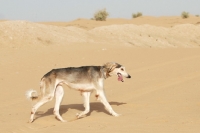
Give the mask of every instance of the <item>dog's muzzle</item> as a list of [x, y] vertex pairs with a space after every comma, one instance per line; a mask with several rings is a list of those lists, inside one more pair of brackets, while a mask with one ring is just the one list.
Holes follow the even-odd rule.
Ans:
[[127, 78], [131, 78], [131, 76], [129, 74]]

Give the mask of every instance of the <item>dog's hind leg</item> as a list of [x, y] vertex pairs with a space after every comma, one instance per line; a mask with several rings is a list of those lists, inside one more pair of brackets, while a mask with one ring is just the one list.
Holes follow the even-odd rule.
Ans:
[[53, 96], [49, 95], [50, 96], [46, 96], [42, 98], [40, 98], [42, 99], [38, 102], [32, 107], [30, 119], [29, 121], [30, 123], [33, 122], [35, 113], [39, 107], [48, 102], [52, 100], [53, 98]]
[[79, 118], [86, 114], [90, 111], [90, 105], [89, 100], [90, 102], [90, 96], [91, 92], [83, 92], [82, 95], [84, 100], [84, 104], [85, 110], [83, 112], [79, 113], [77, 113], [77, 118]]
[[67, 122], [65, 120], [64, 121], [62, 117], [61, 117], [59, 112], [60, 106], [64, 93], [63, 87], [59, 85], [60, 86], [57, 86], [55, 93], [55, 98], [56, 98], [54, 110], [54, 114], [56, 117], [58, 119], [63, 122]]
[[43, 81], [40, 87], [41, 87], [41, 90], [49, 90], [49, 93], [48, 94], [44, 94], [44, 91], [41, 98], [33, 107], [32, 107], [30, 119], [29, 121], [30, 123], [33, 122], [35, 113], [39, 107], [52, 100], [54, 96], [56, 85], [55, 80], [54, 83], [48, 84], [49, 83], [44, 83], [44, 81]]

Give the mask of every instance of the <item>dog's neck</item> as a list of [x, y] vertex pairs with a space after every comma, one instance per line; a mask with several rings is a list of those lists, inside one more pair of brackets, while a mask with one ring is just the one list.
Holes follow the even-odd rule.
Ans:
[[101, 76], [105, 79], [109, 77], [109, 75], [107, 73], [106, 68], [103, 67], [105, 66], [101, 66], [100, 71], [101, 72]]

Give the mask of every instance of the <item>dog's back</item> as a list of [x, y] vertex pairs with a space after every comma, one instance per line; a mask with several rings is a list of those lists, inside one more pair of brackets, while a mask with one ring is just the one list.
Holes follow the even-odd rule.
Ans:
[[101, 68], [101, 66], [83, 66], [81, 67], [71, 67], [63, 68], [53, 69], [47, 73], [42, 77], [42, 79], [45, 78], [49, 78], [54, 77], [58, 79], [63, 80], [70, 82], [76, 82], [87, 81], [91, 81], [95, 79], [100, 78], [102, 77]]

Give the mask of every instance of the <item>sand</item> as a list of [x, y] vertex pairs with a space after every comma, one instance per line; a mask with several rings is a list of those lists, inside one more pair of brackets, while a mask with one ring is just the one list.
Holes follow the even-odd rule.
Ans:
[[[93, 20], [80, 19], [70, 22], [45, 22], [37, 23], [19, 20], [17, 21], [0, 21], [0, 88], [1, 92], [0, 103], [1, 107], [0, 120], [0, 132], [7, 133], [43, 133], [68, 132], [72, 133], [113, 132], [120, 133], [125, 132], [130, 133], [134, 132], [139, 133], [195, 133], [200, 132], [200, 88], [200, 30], [200, 17], [192, 17], [188, 19], [182, 19], [179, 17], [144, 17], [131, 20], [121, 19], [110, 19], [104, 22], [97, 22]], [[105, 81], [105, 88], [107, 99], [115, 111], [122, 115], [118, 117], [113, 117], [105, 110], [103, 105], [95, 99], [95, 92], [91, 97], [91, 109], [90, 113], [81, 119], [75, 120], [75, 114], [84, 110], [82, 97], [79, 92], [70, 89], [65, 86], [65, 95], [61, 105], [60, 114], [69, 122], [63, 123], [57, 120], [53, 114], [54, 100], [38, 109], [34, 123], [27, 123], [29, 119], [32, 103], [25, 98], [25, 92], [30, 89], [35, 89], [39, 91], [39, 82], [41, 77], [47, 72], [54, 68], [74, 66], [95, 65], [101, 65], [109, 61], [115, 61], [125, 66], [127, 72], [133, 77], [130, 79], [125, 79], [124, 83], [117, 81], [117, 77], [111, 77]]]

